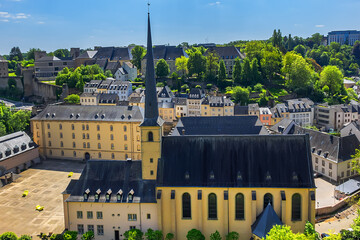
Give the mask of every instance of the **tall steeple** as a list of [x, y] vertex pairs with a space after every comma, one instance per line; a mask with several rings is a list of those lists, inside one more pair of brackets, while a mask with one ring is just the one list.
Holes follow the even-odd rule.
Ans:
[[[157, 98], [156, 90], [156, 86], [155, 73], [153, 55], [152, 42], [151, 33], [150, 18], [150, 14], [148, 11], [148, 27], [147, 46], [146, 63], [145, 88], [145, 115], [143, 123], [140, 125], [145, 126], [159, 126], [158, 118], [159, 118]], [[150, 5], [148, 2], [148, 6]]]

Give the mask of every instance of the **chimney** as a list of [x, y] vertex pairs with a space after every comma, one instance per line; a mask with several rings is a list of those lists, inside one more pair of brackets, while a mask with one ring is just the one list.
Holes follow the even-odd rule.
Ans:
[[70, 51], [70, 56], [73, 58], [71, 59], [76, 59], [80, 54], [80, 48], [71, 48]]
[[35, 51], [34, 53], [35, 57], [35, 61], [36, 61], [41, 58], [47, 55], [46, 51]]

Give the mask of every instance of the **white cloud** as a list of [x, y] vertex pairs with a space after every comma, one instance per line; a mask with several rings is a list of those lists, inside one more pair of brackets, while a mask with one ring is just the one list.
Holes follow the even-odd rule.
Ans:
[[46, 23], [42, 21], [38, 21], [37, 24], [44, 24]]
[[320, 28], [322, 28], [326, 26], [324, 25], [315, 25], [315, 27]]
[[0, 19], [1, 22], [9, 22], [9, 20], [7, 19]]
[[209, 3], [210, 6], [218, 6], [222, 3], [220, 1], [216, 1], [216, 2]]
[[[26, 19], [32, 16], [30, 14], [20, 13], [13, 14], [6, 12], [0, 12], [0, 20], [3, 22], [9, 22], [9, 19]], [[8, 21], [3, 21], [6, 20]]]

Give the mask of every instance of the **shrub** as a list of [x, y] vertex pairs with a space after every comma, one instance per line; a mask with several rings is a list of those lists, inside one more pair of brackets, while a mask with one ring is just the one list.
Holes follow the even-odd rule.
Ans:
[[79, 95], [75, 94], [72, 94], [68, 96], [64, 99], [65, 101], [66, 102], [71, 104], [75, 104], [80, 103], [80, 99]]
[[94, 239], [94, 233], [91, 231], [87, 231], [89, 232], [84, 233], [81, 238], [81, 240], [90, 240]]
[[193, 229], [191, 230], [187, 233], [186, 238], [189, 240], [205, 240], [205, 238], [203, 234], [198, 230], [197, 229]]
[[50, 240], [64, 240], [64, 239], [62, 234], [52, 234], [50, 238]]
[[217, 231], [216, 231], [210, 235], [210, 240], [221, 240], [222, 239], [220, 233]]
[[206, 87], [206, 89], [210, 90], [212, 88], [212, 84], [207, 84]]
[[195, 88], [197, 88], [201, 89], [201, 86], [200, 85], [196, 85]]
[[0, 237], [0, 240], [17, 240], [17, 237], [15, 233], [11, 232], [7, 232], [3, 233]]
[[238, 240], [239, 238], [239, 233], [232, 231], [234, 232], [230, 232], [226, 237], [226, 240]]
[[261, 92], [263, 89], [263, 85], [259, 83], [254, 86], [254, 91], [259, 92]]
[[77, 235], [78, 235], [77, 231], [66, 231], [63, 236], [64, 239], [67, 240], [77, 240]]
[[174, 234], [172, 233], [167, 233], [165, 240], [166, 238], [166, 240], [170, 240], [174, 239]]
[[20, 240], [32, 240], [32, 237], [28, 235], [21, 235], [21, 237], [17, 239]]
[[164, 87], [166, 85], [162, 82], [158, 82], [156, 85], [156, 87]]
[[141, 230], [137, 229], [133, 229], [126, 231], [124, 234], [126, 240], [142, 240], [143, 238], [143, 232]]

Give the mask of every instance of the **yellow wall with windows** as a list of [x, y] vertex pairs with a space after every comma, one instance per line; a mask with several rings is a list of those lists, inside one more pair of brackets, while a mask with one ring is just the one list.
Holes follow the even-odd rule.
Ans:
[[[88, 202], [64, 202], [65, 218], [65, 228], [71, 231], [78, 231], [78, 224], [82, 224], [84, 227], [84, 232], [88, 231], [88, 225], [94, 225], [94, 233], [95, 239], [104, 240], [114, 239], [115, 230], [119, 231], [120, 235], [123, 235], [126, 231], [130, 229], [130, 226], [135, 227], [145, 233], [150, 228], [155, 230], [158, 229], [157, 222], [157, 207], [156, 203], [110, 203]], [[103, 225], [104, 235], [98, 235], [97, 229], [97, 225]], [[136, 221], [133, 220], [129, 221], [128, 214], [136, 214]], [[88, 220], [87, 216], [88, 211], [92, 212], [93, 218]], [[102, 212], [102, 219], [97, 219], [97, 212]], [[82, 218], [78, 219], [77, 212], [82, 211]], [[120, 240], [124, 238], [120, 236]], [[68, 198], [68, 195], [64, 197]]]
[[159, 114], [161, 118], [167, 122], [173, 122], [175, 118], [174, 109], [172, 108], [159, 108]]
[[[162, 131], [162, 127], [158, 126], [141, 126], [141, 149], [142, 157], [141, 156], [142, 163], [142, 178], [147, 179], [156, 180], [157, 174], [158, 159], [161, 157], [161, 145]], [[153, 136], [153, 140], [149, 142], [149, 133], [151, 132]]]
[[[257, 216], [263, 212], [264, 196], [267, 192], [273, 194], [273, 206], [275, 211], [284, 224], [291, 226], [293, 232], [302, 232], [304, 228], [306, 221], [315, 222], [315, 201], [310, 201], [310, 192], [316, 189], [257, 188], [197, 188], [191, 187], [187, 188], [175, 187], [158, 187], [157, 190], [162, 190], [161, 199], [158, 199], [158, 214], [159, 227], [164, 233], [171, 232], [175, 234], [176, 239], [186, 239], [187, 232], [193, 228], [199, 229], [204, 234], [206, 239], [210, 238], [210, 234], [217, 230], [224, 238], [229, 232], [234, 231], [240, 233], [240, 239], [248, 239], [252, 236], [251, 226], [255, 221]], [[292, 212], [291, 209], [292, 195], [298, 192], [301, 196], [301, 221], [292, 221], [291, 216]], [[245, 220], [235, 220], [235, 195], [241, 192], [244, 196]], [[217, 220], [212, 220], [208, 219], [208, 194], [215, 193], [217, 197]], [[191, 197], [191, 219], [182, 219], [182, 197], [183, 193], [189, 193]], [[281, 195], [281, 191], [285, 191], [286, 196], [286, 200], [282, 202]], [[198, 190], [202, 190], [202, 199], [198, 201]], [[252, 191], [256, 191], [256, 201], [252, 201]], [[175, 199], [171, 199], [171, 190], [175, 190]], [[224, 191], [228, 191], [228, 200], [224, 200]]]
[[210, 105], [205, 104], [207, 105], [202, 104], [201, 107], [201, 116], [233, 116], [234, 114], [234, 108], [233, 106], [215, 107], [210, 107]]
[[85, 154], [89, 153], [91, 159], [124, 160], [127, 158], [131, 158], [135, 160], [141, 160], [140, 122], [90, 121], [66, 121], [58, 120], [54, 121], [48, 120], [32, 120], [32, 130], [34, 138], [34, 142], [39, 145], [40, 154], [48, 158], [59, 158], [81, 160], [85, 159]]

